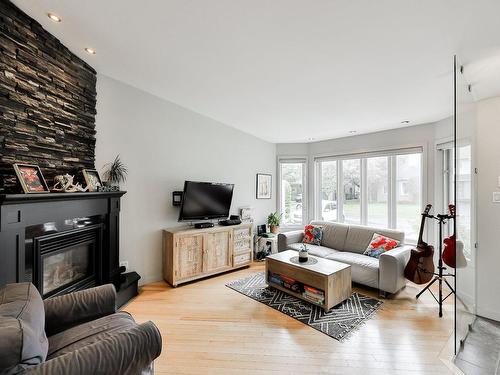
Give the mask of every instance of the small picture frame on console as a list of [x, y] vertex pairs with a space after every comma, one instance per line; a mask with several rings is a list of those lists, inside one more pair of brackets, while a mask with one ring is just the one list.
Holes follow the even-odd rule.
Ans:
[[17, 163], [13, 165], [15, 172], [25, 194], [40, 193], [50, 193], [48, 186], [38, 165], [26, 164]]
[[103, 186], [102, 182], [97, 170], [91, 169], [83, 169], [82, 173], [84, 177], [87, 188], [88, 186], [88, 191], [92, 192], [96, 192], [100, 189], [98, 188]]
[[258, 173], [256, 176], [256, 199], [271, 199], [272, 185], [272, 175], [270, 174], [264, 174]]

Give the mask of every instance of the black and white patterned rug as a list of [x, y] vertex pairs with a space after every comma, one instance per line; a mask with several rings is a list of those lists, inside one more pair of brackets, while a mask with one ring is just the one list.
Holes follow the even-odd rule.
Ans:
[[340, 341], [344, 340], [351, 332], [357, 328], [372, 316], [381, 306], [383, 302], [374, 298], [355, 293], [347, 300], [326, 312], [320, 307], [301, 300], [276, 289], [267, 286], [264, 273], [260, 272], [245, 278], [239, 279], [229, 283], [226, 286], [247, 296], [271, 307], [295, 319]]

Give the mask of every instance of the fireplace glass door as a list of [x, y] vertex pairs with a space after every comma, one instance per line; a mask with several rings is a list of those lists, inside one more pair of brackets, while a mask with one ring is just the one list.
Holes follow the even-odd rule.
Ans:
[[54, 233], [33, 238], [33, 281], [44, 298], [87, 288], [96, 285], [101, 279], [101, 270], [100, 256], [102, 244], [102, 224], [82, 228]]
[[71, 285], [94, 275], [93, 264], [93, 243], [87, 243], [63, 249], [53, 252], [42, 254], [42, 259], [43, 291], [44, 295], [49, 295], [53, 292], [61, 288]]

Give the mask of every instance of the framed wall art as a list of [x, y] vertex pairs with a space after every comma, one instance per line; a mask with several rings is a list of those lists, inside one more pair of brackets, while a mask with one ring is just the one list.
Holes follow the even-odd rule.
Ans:
[[272, 175], [270, 174], [262, 174], [258, 173], [256, 176], [256, 198], [259, 199], [271, 199], [272, 193]]

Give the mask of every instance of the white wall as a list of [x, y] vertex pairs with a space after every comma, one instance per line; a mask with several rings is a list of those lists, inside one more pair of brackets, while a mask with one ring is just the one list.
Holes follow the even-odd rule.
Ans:
[[[419, 146], [423, 147], [423, 161], [424, 183], [423, 202], [432, 204], [439, 208], [441, 203], [436, 201], [437, 185], [435, 166], [436, 162], [436, 144], [445, 140], [450, 141], [453, 130], [451, 119], [446, 119], [439, 122], [407, 127], [379, 132], [304, 144], [277, 144], [277, 157], [296, 156], [307, 156], [309, 161], [308, 192], [313, 191], [314, 183], [314, 156], [356, 153]], [[309, 220], [313, 219], [313, 211], [314, 199], [313, 194], [309, 194], [308, 200], [309, 206]], [[427, 238], [434, 238], [434, 226], [427, 225]]]
[[500, 190], [498, 183], [498, 176], [500, 176], [500, 148], [498, 144], [500, 137], [500, 96], [478, 102], [477, 109], [477, 148], [476, 152], [478, 172], [477, 179], [477, 212], [478, 242], [479, 246], [477, 252], [477, 313], [482, 316], [500, 321], [500, 301], [499, 297], [500, 279], [500, 273], [499, 269], [500, 259], [500, 203], [492, 203], [492, 193]]
[[96, 166], [100, 171], [106, 162], [112, 161], [118, 153], [129, 170], [127, 182], [121, 187], [128, 193], [122, 198], [120, 244], [120, 260], [128, 260], [130, 270], [136, 270], [142, 277], [141, 283], [162, 279], [161, 252], [161, 229], [177, 225], [178, 208], [171, 205], [171, 192], [182, 189], [185, 180], [225, 182], [236, 184], [231, 212], [237, 214], [239, 206], [254, 206], [254, 217], [257, 223], [263, 223], [268, 213], [275, 210], [274, 191], [272, 200], [255, 200], [256, 172], [273, 174], [273, 186], [275, 186], [276, 146], [196, 113], [105, 76], [99, 74], [97, 87], [98, 92], [96, 125], [97, 129]]

